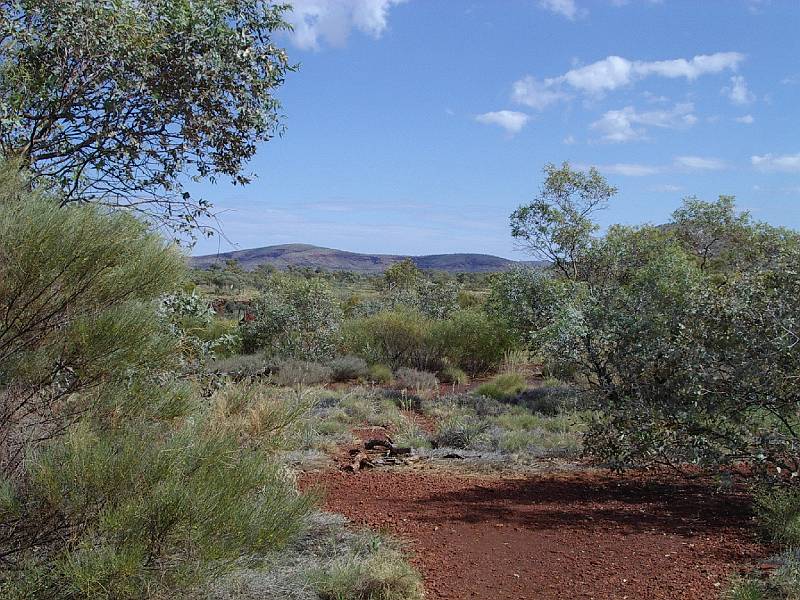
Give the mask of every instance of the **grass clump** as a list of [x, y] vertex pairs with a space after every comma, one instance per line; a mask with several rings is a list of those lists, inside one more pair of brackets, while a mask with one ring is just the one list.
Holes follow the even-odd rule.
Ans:
[[424, 592], [420, 576], [408, 563], [398, 548], [373, 535], [366, 539], [362, 547], [351, 550], [348, 554], [311, 573], [310, 578], [313, 587], [322, 600], [423, 600]]
[[362, 358], [355, 356], [348, 355], [336, 358], [328, 362], [328, 366], [332, 372], [332, 380], [338, 382], [344, 382], [358, 380], [366, 380], [370, 372], [368, 365]]
[[461, 386], [468, 385], [470, 381], [468, 374], [460, 368], [451, 365], [446, 367], [440, 371], [439, 378], [442, 382]]
[[526, 389], [527, 385], [526, 379], [522, 374], [515, 372], [501, 373], [490, 381], [479, 386], [476, 390], [477, 394], [500, 400], [513, 398]]
[[387, 366], [383, 364], [374, 364], [369, 369], [368, 376], [369, 380], [376, 384], [388, 384], [392, 382], [393, 376], [392, 370]]
[[468, 449], [475, 445], [479, 439], [488, 429], [488, 423], [472, 415], [455, 414], [441, 421], [432, 442], [433, 447], [447, 447], [461, 449]]
[[209, 372], [229, 377], [235, 380], [258, 377], [267, 374], [269, 367], [263, 355], [259, 354], [246, 354], [244, 355], [236, 355], [216, 360], [209, 363], [207, 368]]
[[768, 540], [787, 548], [800, 549], [800, 490], [794, 489], [766, 489], [757, 494], [755, 508], [758, 521], [764, 534]]
[[274, 380], [277, 385], [288, 387], [307, 386], [328, 383], [332, 380], [332, 375], [333, 371], [328, 367], [319, 363], [292, 359], [286, 359], [278, 363], [277, 368], [277, 372], [274, 376]]
[[424, 390], [432, 390], [438, 388], [439, 382], [435, 375], [432, 373], [411, 368], [401, 367], [395, 373], [395, 382], [401, 387], [414, 390], [418, 393]]

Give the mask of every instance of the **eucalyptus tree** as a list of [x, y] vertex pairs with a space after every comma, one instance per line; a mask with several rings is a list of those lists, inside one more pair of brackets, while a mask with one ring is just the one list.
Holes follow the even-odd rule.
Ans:
[[34, 183], [57, 188], [63, 203], [90, 202], [131, 209], [174, 230], [193, 231], [211, 206], [205, 198], [193, 198], [185, 188], [190, 179], [218, 180], [221, 176], [241, 185], [251, 180], [244, 168], [259, 144], [282, 132], [281, 104], [274, 94], [294, 67], [274, 36], [290, 27], [283, 18], [289, 7], [264, 0], [69, 0], [0, 0], [0, 150], [6, 159], [15, 158], [34, 178]]

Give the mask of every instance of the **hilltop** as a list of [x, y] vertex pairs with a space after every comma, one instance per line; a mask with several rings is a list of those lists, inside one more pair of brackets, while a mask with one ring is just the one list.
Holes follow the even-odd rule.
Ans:
[[454, 273], [463, 272], [490, 272], [503, 271], [519, 264], [531, 264], [486, 254], [460, 253], [441, 254], [417, 256], [357, 253], [305, 244], [284, 244], [194, 257], [190, 257], [190, 263], [192, 267], [204, 269], [215, 263], [222, 263], [231, 259], [237, 260], [242, 268], [249, 271], [263, 264], [269, 264], [278, 269], [286, 269], [290, 267], [304, 267], [329, 271], [347, 271], [365, 274], [380, 273], [396, 262], [409, 258], [421, 269]]

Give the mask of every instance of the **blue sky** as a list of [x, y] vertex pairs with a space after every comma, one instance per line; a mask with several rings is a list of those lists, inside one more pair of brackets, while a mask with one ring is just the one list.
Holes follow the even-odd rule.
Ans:
[[597, 166], [620, 191], [602, 218], [602, 224], [663, 222], [688, 194], [710, 199], [730, 193], [758, 219], [800, 229], [800, 1], [796, 0], [403, 0], [295, 0], [295, 33], [281, 40], [301, 67], [279, 91], [287, 128], [285, 135], [263, 145], [248, 168], [258, 177], [247, 187], [199, 184], [192, 190], [213, 202], [230, 243], [218, 237], [199, 241], [194, 254], [293, 242], [302, 242], [362, 252], [404, 253], [483, 252], [520, 259], [507, 228], [510, 211], [536, 195], [544, 163], [568, 161], [583, 167]]

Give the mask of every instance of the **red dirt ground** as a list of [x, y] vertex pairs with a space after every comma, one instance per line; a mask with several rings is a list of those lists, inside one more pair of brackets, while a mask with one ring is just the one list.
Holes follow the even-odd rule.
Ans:
[[611, 476], [593, 472], [529, 475], [522, 478], [481, 478], [448, 476], [432, 471], [400, 469], [364, 471], [352, 476], [337, 472], [307, 474], [301, 484], [325, 490], [327, 508], [373, 528], [386, 530], [409, 542], [416, 566], [423, 572], [429, 600], [483, 599], [488, 600], [557, 599], [693, 599], [719, 598], [731, 573], [750, 564], [767, 551], [755, 542], [745, 496], [738, 494], [719, 494], [704, 484], [653, 476]]

